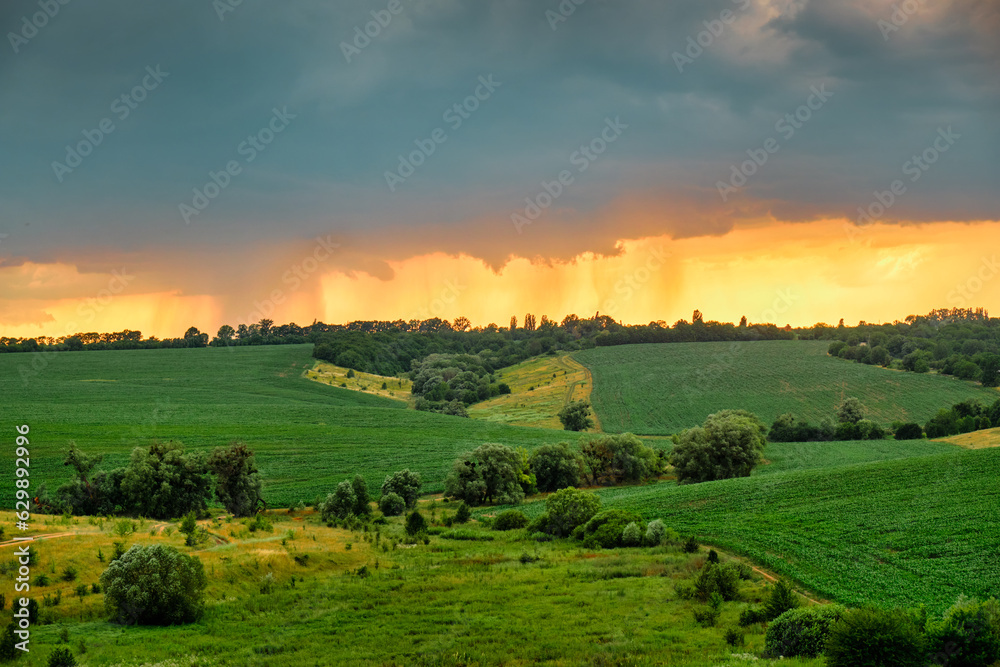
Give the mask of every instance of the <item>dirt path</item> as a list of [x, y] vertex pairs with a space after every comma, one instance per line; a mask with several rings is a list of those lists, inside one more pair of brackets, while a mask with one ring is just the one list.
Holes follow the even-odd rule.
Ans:
[[[589, 402], [590, 396], [594, 387], [592, 374], [587, 367], [574, 359], [569, 355], [563, 355], [556, 358], [556, 362], [569, 373], [575, 374], [581, 372], [583, 373], [584, 379], [574, 381], [568, 385], [566, 395], [564, 399], [564, 405], [567, 405], [573, 401], [573, 395], [577, 387], [584, 383], [589, 389], [583, 398]], [[591, 410], [595, 425], [593, 431], [602, 432], [600, 421], [595, 410]]]
[[[33, 541], [48, 539], [52, 539], [77, 535], [79, 533], [68, 532], [63, 533], [56, 533], [36, 535], [30, 536]], [[9, 540], [4, 542], [0, 543], [0, 548], [25, 544], [28, 540]]]

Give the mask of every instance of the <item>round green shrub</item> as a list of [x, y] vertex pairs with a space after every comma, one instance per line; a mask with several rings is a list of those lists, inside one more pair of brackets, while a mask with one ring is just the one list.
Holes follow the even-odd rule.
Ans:
[[582, 534], [584, 545], [588, 548], [614, 548], [622, 546], [622, 537], [625, 527], [631, 522], [641, 523], [641, 518], [636, 514], [622, 510], [615, 509], [601, 512], [593, 516], [583, 527]]
[[661, 519], [655, 519], [648, 524], [645, 536], [645, 543], [649, 546], [658, 546], [662, 544], [666, 535], [666, 528]]
[[772, 658], [801, 656], [806, 657], [816, 657], [823, 653], [831, 627], [844, 613], [844, 608], [838, 605], [821, 605], [813, 607], [792, 609], [785, 612], [769, 625], [765, 637], [765, 655]]
[[892, 611], [873, 608], [848, 609], [831, 627], [826, 647], [827, 663], [829, 667], [924, 667], [927, 661], [926, 640], [914, 621], [906, 612], [897, 610]]
[[171, 625], [197, 621], [203, 613], [203, 599], [206, 579], [201, 561], [197, 557], [185, 555], [173, 548], [160, 545], [139, 546], [135, 545], [108, 566], [100, 578], [105, 597], [105, 608], [118, 623], [145, 625]]
[[383, 494], [379, 502], [379, 507], [382, 513], [386, 516], [398, 516], [403, 513], [406, 507], [405, 501], [398, 493], [391, 492]]
[[695, 590], [701, 599], [706, 600], [713, 594], [719, 594], [725, 602], [735, 600], [738, 595], [739, 581], [738, 569], [730, 564], [706, 563], [699, 572], [695, 580]]
[[621, 539], [624, 546], [631, 547], [641, 546], [643, 539], [643, 532], [636, 522], [630, 522], [623, 530]]
[[995, 598], [982, 603], [966, 598], [960, 598], [957, 603], [946, 611], [941, 621], [929, 623], [927, 630], [929, 650], [937, 664], [946, 664], [950, 667], [974, 667], [982, 665], [991, 665], [1000, 659], [1000, 605]]
[[513, 530], [527, 527], [529, 523], [528, 517], [522, 511], [510, 509], [500, 513], [495, 519], [493, 526], [493, 530], [504, 531]]
[[414, 536], [426, 532], [427, 528], [427, 521], [419, 511], [415, 510], [406, 516], [405, 528], [407, 535]]
[[558, 537], [563, 537], [571, 534], [576, 527], [584, 524], [600, 511], [601, 499], [597, 494], [572, 487], [568, 487], [551, 494], [546, 500], [546, 508], [549, 519], [546, 531]]

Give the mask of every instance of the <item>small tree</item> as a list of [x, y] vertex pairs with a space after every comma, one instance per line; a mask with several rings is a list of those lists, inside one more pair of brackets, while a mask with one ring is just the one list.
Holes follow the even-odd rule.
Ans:
[[351, 482], [346, 480], [339, 483], [333, 494], [329, 494], [320, 507], [321, 517], [324, 521], [328, 521], [334, 517], [343, 519], [353, 514], [357, 503], [357, 499]]
[[565, 442], [544, 445], [534, 450], [529, 459], [531, 468], [535, 475], [538, 490], [542, 492], [550, 492], [579, 484], [583, 467], [583, 457], [578, 453], [572, 450], [569, 444]]
[[855, 424], [865, 417], [865, 409], [860, 400], [855, 397], [848, 397], [838, 408], [837, 413], [838, 421], [842, 423], [845, 422]]
[[445, 481], [445, 496], [460, 499], [473, 506], [485, 503], [518, 504], [524, 497], [524, 492], [521, 482], [522, 458], [514, 449], [501, 444], [487, 443], [454, 462], [452, 471]]
[[418, 511], [415, 510], [406, 516], [405, 528], [406, 532], [410, 537], [426, 532], [427, 528], [427, 523], [422, 514]]
[[406, 507], [410, 508], [414, 507], [419, 496], [422, 485], [422, 481], [419, 474], [408, 469], [404, 469], [386, 477], [381, 488], [381, 493], [383, 496], [389, 493], [396, 493], [404, 500]]
[[565, 430], [576, 431], [583, 431], [591, 428], [595, 425], [593, 421], [589, 416], [591, 412], [589, 403], [585, 401], [575, 401], [563, 407], [558, 414], [558, 416]]
[[463, 524], [469, 521], [471, 517], [471, 511], [468, 505], [463, 501], [456, 512], [454, 520], [456, 523]]
[[186, 623], [198, 620], [203, 612], [203, 601], [206, 579], [201, 561], [196, 557], [184, 555], [175, 549], [159, 545], [142, 546], [136, 545], [108, 566], [100, 579], [105, 596], [105, 607], [114, 620], [122, 624], [165, 625]]
[[724, 410], [708, 416], [702, 426], [689, 429], [675, 437], [675, 447], [670, 457], [670, 461], [677, 471], [678, 484], [748, 476], [760, 461], [765, 444], [766, 427], [754, 414], [744, 410]]
[[356, 475], [351, 483], [355, 498], [355, 504], [352, 512], [359, 517], [363, 517], [371, 514], [371, 499], [367, 489], [367, 485], [364, 479], [361, 475]]
[[237, 517], [247, 517], [252, 515], [257, 509], [262, 500], [262, 478], [256, 465], [254, 453], [245, 444], [234, 442], [227, 447], [215, 449], [208, 459], [208, 466], [215, 476], [215, 496], [231, 514]]
[[192, 511], [187, 514], [184, 518], [178, 531], [186, 536], [185, 543], [186, 546], [195, 546], [197, 542], [196, 535], [198, 527], [196, 514]]
[[570, 487], [551, 494], [546, 500], [548, 520], [547, 532], [559, 537], [569, 535], [576, 527], [584, 524], [600, 511], [601, 503], [600, 497], [593, 493]]
[[56, 648], [49, 656], [47, 667], [75, 667], [77, 663], [71, 650], [64, 647], [62, 648]]
[[783, 580], [779, 579], [772, 589], [768, 598], [764, 603], [762, 609], [767, 620], [771, 620], [775, 619], [788, 610], [793, 609], [799, 606], [799, 601], [793, 589]]
[[655, 519], [648, 524], [645, 537], [645, 541], [648, 546], [659, 546], [665, 538], [666, 534], [666, 528], [661, 519]]
[[403, 513], [406, 508], [406, 504], [403, 498], [398, 493], [391, 492], [383, 494], [379, 502], [380, 511], [386, 516], [397, 516]]
[[658, 475], [660, 471], [660, 460], [656, 452], [652, 448], [647, 446], [636, 436], [630, 433], [609, 435], [585, 442], [582, 446], [582, 455], [589, 469], [589, 479], [593, 484], [608, 485], [643, 482]]
[[630, 547], [640, 546], [642, 544], [643, 536], [643, 532], [637, 523], [633, 521], [624, 528], [621, 539], [623, 546]]

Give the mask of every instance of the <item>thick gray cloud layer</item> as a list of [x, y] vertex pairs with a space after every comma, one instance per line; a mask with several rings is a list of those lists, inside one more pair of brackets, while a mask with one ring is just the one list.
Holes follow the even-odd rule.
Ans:
[[[343, 50], [389, 1], [248, 0], [219, 15], [227, 0], [69, 2], [33, 34], [24, 24], [40, 11], [38, 1], [17, 0], [0, 7], [0, 233], [0, 262], [67, 260], [84, 267], [111, 266], [118, 255], [142, 256], [165, 272], [183, 255], [191, 284], [211, 278], [221, 290], [237, 284], [243, 252], [331, 233], [351, 246], [344, 266], [390, 277], [385, 261], [437, 250], [471, 254], [498, 268], [511, 256], [566, 260], [586, 250], [612, 254], [618, 239], [665, 233], [681, 236], [724, 233], [740, 220], [772, 217], [787, 222], [856, 214], [898, 178], [908, 187], [884, 219], [914, 221], [998, 219], [997, 156], [1000, 152], [997, 3], [982, 0], [904, 1], [913, 12], [893, 17], [893, 2], [770, 0], [653, 1], [399, 0], [399, 12], [357, 53]], [[567, 169], [575, 178], [533, 224], [518, 234], [509, 219]], [[187, 225], [178, 210], [232, 160], [241, 172]], [[448, 138], [391, 192], [384, 174], [440, 128]], [[716, 186], [771, 138], [780, 146], [736, 193], [721, 197]], [[55, 173], [52, 164], [108, 118], [115, 127], [72, 172]], [[949, 127], [960, 137], [914, 182], [904, 175], [905, 165]], [[580, 173], [578, 149], [599, 137], [609, 117], [629, 127]], [[833, 93], [790, 137], [775, 123], [808, 102], [815, 86]], [[243, 142], [268, 126], [275, 108], [294, 117], [265, 149], [251, 151]], [[123, 116], [121, 98], [147, 77], [147, 66], [169, 73]], [[446, 111], [463, 102], [489, 77], [500, 85], [465, 118]], [[648, 215], [628, 215], [637, 201]]]

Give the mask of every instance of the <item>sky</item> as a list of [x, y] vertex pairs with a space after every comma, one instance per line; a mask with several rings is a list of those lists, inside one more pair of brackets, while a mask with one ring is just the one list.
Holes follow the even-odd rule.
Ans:
[[943, 307], [997, 307], [1000, 235], [1000, 3], [995, 0], [349, 0], [173, 0], [169, 3], [140, 0], [7, 0], [0, 13], [0, 336], [55, 336], [129, 328], [165, 338], [270, 318], [279, 323], [468, 316], [475, 325], [506, 324], [512, 315], [608, 314], [625, 323], [674, 322], [700, 309], [707, 319], [791, 324], [885, 322]]

